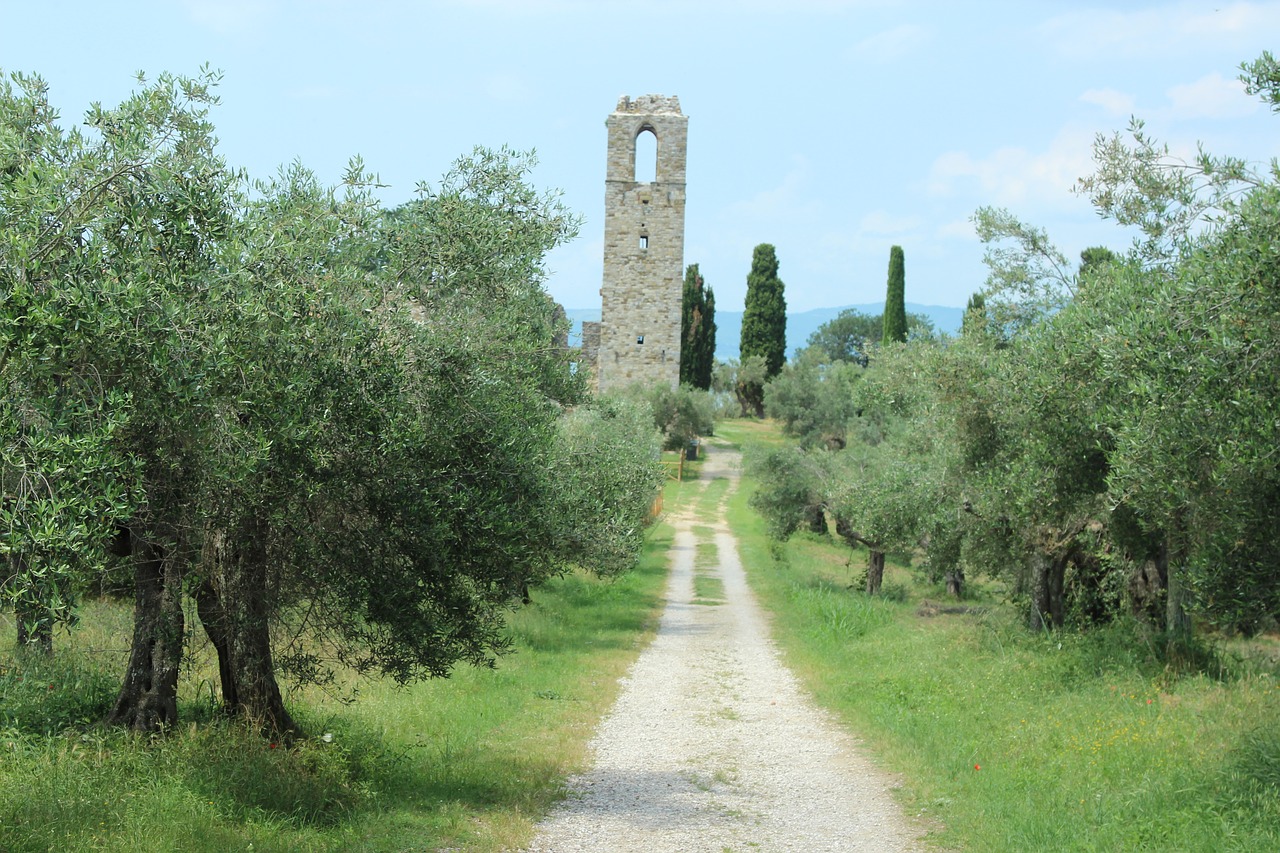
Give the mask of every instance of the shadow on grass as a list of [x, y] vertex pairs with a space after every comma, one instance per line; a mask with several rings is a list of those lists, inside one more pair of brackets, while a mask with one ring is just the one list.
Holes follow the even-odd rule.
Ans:
[[639, 565], [632, 572], [613, 578], [602, 578], [580, 571], [557, 578], [531, 590], [532, 603], [510, 617], [511, 633], [518, 644], [536, 652], [557, 653], [586, 648], [631, 648], [637, 636], [652, 624], [662, 599], [662, 584], [654, 581], [666, 575], [669, 552], [674, 542], [674, 530], [659, 524], [651, 533]]

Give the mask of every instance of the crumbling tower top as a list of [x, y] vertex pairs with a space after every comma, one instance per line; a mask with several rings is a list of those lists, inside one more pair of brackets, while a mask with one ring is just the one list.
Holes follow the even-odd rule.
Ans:
[[615, 113], [667, 114], [674, 115], [682, 115], [678, 97], [651, 94], [637, 97], [633, 99], [629, 96], [620, 96]]

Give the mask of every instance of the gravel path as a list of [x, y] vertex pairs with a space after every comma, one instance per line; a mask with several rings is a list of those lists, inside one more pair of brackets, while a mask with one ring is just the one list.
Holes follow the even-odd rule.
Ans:
[[[733, 536], [723, 524], [723, 500], [716, 512], [697, 519], [691, 514], [670, 519], [676, 528], [666, 605], [656, 637], [623, 681], [622, 694], [592, 740], [593, 767], [570, 781], [570, 796], [542, 825], [528, 853], [711, 851], [909, 851], [921, 849], [918, 831], [907, 822], [889, 792], [893, 781], [861, 755], [856, 743], [808, 700], [770, 642], [766, 620], [746, 582]], [[728, 450], [713, 449], [704, 463], [698, 489], [721, 477], [737, 488], [739, 457]], [[694, 575], [720, 579], [722, 595], [710, 580], [703, 599], [694, 599]]]

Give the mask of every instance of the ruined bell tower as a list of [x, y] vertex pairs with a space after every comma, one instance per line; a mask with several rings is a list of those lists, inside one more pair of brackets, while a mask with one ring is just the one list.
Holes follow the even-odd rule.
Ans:
[[[599, 334], [594, 367], [598, 390], [603, 391], [637, 382], [665, 382], [676, 387], [679, 375], [687, 136], [688, 118], [681, 113], [678, 97], [647, 95], [636, 98], [622, 97], [606, 122], [608, 134], [602, 298], [602, 319], [597, 329], [584, 328], [584, 342]], [[652, 181], [637, 181], [637, 139], [651, 133], [657, 143]]]

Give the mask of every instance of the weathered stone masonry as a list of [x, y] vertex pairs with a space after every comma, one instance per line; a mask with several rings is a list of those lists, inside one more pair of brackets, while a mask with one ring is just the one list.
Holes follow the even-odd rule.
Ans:
[[[623, 97], [607, 120], [608, 140], [606, 182], [602, 317], [598, 330], [584, 324], [584, 342], [599, 336], [594, 368], [597, 387], [602, 391], [638, 382], [678, 384], [679, 370], [687, 140], [687, 117], [681, 114], [678, 98], [647, 94], [638, 98]], [[652, 133], [658, 142], [654, 182], [636, 181], [636, 140], [644, 132]]]

